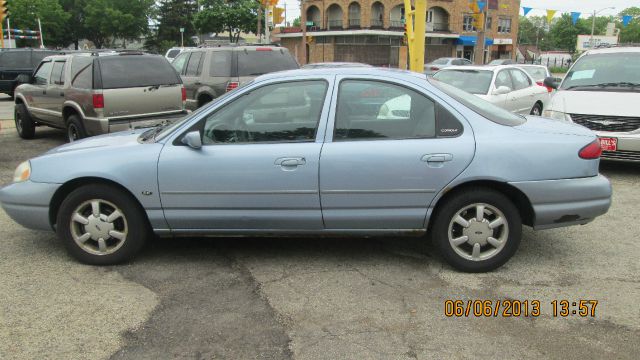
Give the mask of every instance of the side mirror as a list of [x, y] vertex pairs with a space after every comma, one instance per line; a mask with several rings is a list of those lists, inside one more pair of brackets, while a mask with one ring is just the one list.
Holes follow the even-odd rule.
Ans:
[[543, 85], [549, 88], [553, 88], [551, 89], [557, 90], [561, 81], [559, 78], [551, 77], [546, 77], [543, 82]]
[[184, 144], [194, 149], [200, 149], [202, 146], [202, 141], [201, 136], [199, 131], [191, 131], [184, 136], [181, 141]]
[[17, 76], [15, 80], [17, 84], [18, 85], [27, 83], [31, 83], [32, 77], [31, 75], [27, 74], [21, 74]]
[[501, 86], [494, 90], [493, 94], [496, 95], [501, 95], [509, 93], [513, 90], [512, 89], [506, 86]]

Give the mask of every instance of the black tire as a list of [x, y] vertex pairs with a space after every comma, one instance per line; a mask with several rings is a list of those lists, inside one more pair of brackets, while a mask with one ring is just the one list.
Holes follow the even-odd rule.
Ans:
[[198, 97], [198, 107], [201, 107], [205, 105], [213, 100], [212, 97], [205, 95]]
[[74, 114], [69, 116], [66, 122], [67, 136], [67, 142], [71, 142], [87, 137], [87, 135], [83, 125], [80, 119], [77, 115]]
[[536, 103], [533, 107], [529, 115], [542, 116], [542, 106], [540, 103]]
[[14, 114], [14, 119], [17, 132], [20, 137], [24, 139], [32, 139], [35, 134], [35, 124], [26, 107], [24, 104], [20, 103], [15, 105]]
[[[503, 194], [494, 190], [485, 188], [462, 190], [445, 199], [446, 203], [437, 209], [431, 228], [431, 238], [446, 262], [460, 271], [474, 273], [491, 271], [505, 264], [516, 252], [520, 244], [522, 233], [522, 221], [519, 211], [511, 201]], [[483, 213], [483, 222], [478, 222], [473, 214], [477, 212], [464, 213], [470, 225], [466, 228], [454, 221], [458, 214], [467, 207], [474, 209], [476, 204], [481, 205], [489, 205]], [[494, 229], [488, 228], [488, 224], [500, 217], [488, 207], [493, 207], [506, 218], [506, 225], [499, 225]], [[464, 232], [471, 237], [468, 241], [461, 244], [456, 250], [449, 238], [450, 229], [454, 240], [466, 236]], [[476, 242], [480, 243], [481, 253], [477, 260], [469, 259], [464, 257], [457, 252], [461, 251], [466, 255], [472, 257], [474, 247]], [[504, 242], [500, 249], [486, 242], [481, 243], [478, 238], [488, 239], [488, 237], [502, 239]], [[484, 254], [489, 257], [482, 260]], [[496, 252], [491, 257], [491, 251]]]
[[[70, 193], [62, 203], [58, 212], [56, 230], [58, 236], [64, 244], [69, 254], [82, 263], [94, 265], [112, 265], [131, 260], [142, 248], [151, 231], [146, 216], [140, 206], [130, 195], [116, 187], [102, 184], [94, 184], [80, 187]], [[99, 244], [98, 232], [112, 233], [109, 229], [125, 234], [124, 240], [120, 240], [110, 235], [104, 242], [106, 251], [101, 251]], [[84, 220], [91, 220], [85, 225], [72, 219], [75, 213], [89, 204], [88, 212], [83, 212]], [[101, 220], [97, 219], [92, 213], [92, 203], [96, 200], [100, 201], [99, 212]], [[114, 213], [114, 207], [123, 215], [108, 223], [107, 216]], [[74, 236], [81, 238], [80, 233], [90, 233], [91, 237], [80, 243], [74, 240]]]

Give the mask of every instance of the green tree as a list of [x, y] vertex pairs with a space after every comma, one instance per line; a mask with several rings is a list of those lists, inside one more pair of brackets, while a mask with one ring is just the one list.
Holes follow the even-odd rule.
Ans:
[[79, 42], [82, 39], [86, 38], [86, 29], [84, 25], [84, 9], [88, 0], [59, 0], [60, 4], [65, 12], [70, 16], [66, 24], [66, 35], [69, 39], [68, 43], [73, 43], [76, 50], [78, 50]]
[[619, 15], [620, 19], [622, 16], [629, 15], [633, 17], [633, 18], [629, 24], [625, 27], [623, 23], [620, 20], [617, 24], [617, 26], [620, 30], [620, 43], [640, 43], [640, 7], [631, 7], [622, 11]]
[[194, 0], [162, 0], [158, 2], [156, 17], [157, 27], [155, 38], [150, 40], [146, 45], [147, 48], [153, 48], [154, 50], [163, 53], [168, 47], [180, 45], [181, 37], [180, 28], [184, 28], [184, 39], [185, 45], [193, 45], [192, 36], [196, 35], [196, 31], [193, 23], [194, 17], [197, 11], [197, 2]]
[[293, 21], [292, 26], [295, 27], [300, 27], [301, 23], [301, 18], [300, 16], [296, 18]]
[[153, 5], [153, 0], [88, 0], [84, 10], [84, 25], [86, 38], [90, 40], [99, 48], [106, 46], [115, 46], [114, 39], [120, 39], [124, 41], [136, 38], [148, 32], [148, 16]]
[[556, 20], [549, 31], [550, 45], [553, 49], [566, 50], [572, 53], [575, 52], [576, 48], [578, 35], [590, 33], [590, 27], [587, 28], [586, 21], [579, 19], [575, 25], [573, 25], [571, 15], [569, 14], [563, 14], [560, 18]]
[[[11, 20], [11, 28], [38, 30], [37, 18], [41, 20], [44, 44], [49, 47], [66, 47], [70, 41], [67, 25], [70, 15], [66, 13], [58, 1], [46, 0], [12, 0], [10, 4]], [[22, 40], [18, 39], [17, 46], [34, 46], [38, 45], [36, 40]]]
[[201, 3], [203, 7], [195, 18], [195, 24], [198, 30], [203, 33], [211, 32], [216, 33], [224, 31], [228, 32], [229, 42], [237, 42], [241, 32], [249, 33], [250, 32], [257, 33], [258, 10], [259, 4], [256, 0], [203, 0]]

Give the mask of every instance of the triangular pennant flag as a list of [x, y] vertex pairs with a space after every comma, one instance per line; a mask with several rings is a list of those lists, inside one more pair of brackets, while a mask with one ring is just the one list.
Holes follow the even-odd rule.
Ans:
[[524, 16], [526, 17], [528, 13], [533, 9], [529, 7], [523, 7]]
[[546, 10], [547, 14], [547, 22], [550, 24], [553, 18], [557, 11], [558, 10]]
[[484, 1], [479, 1], [477, 2], [478, 6], [479, 9], [482, 13], [486, 4], [486, 2]]
[[572, 21], [573, 25], [577, 25], [576, 24], [581, 14], [580, 12], [571, 12]]
[[623, 25], [626, 27], [630, 22], [633, 18], [631, 15], [626, 15], [624, 16], [623, 17]]

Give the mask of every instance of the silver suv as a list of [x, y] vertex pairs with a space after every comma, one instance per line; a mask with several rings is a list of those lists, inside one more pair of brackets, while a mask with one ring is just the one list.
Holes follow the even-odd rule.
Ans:
[[27, 139], [34, 137], [36, 125], [45, 125], [66, 130], [70, 142], [84, 137], [141, 127], [153, 126], [168, 119], [182, 117], [185, 113], [186, 93], [179, 76], [163, 56], [146, 54], [138, 52], [112, 52], [76, 53], [64, 55], [50, 56], [42, 60], [32, 76], [26, 76], [25, 82], [16, 88], [15, 97], [15, 116], [16, 128], [20, 137]]
[[208, 48], [199, 48], [185, 51], [181, 53], [173, 60], [172, 64], [180, 75], [186, 89], [187, 97], [187, 108], [192, 110], [197, 108], [225, 93], [261, 75], [272, 72], [299, 68], [298, 64], [286, 48], [272, 45], [244, 45], [238, 46], [228, 45]]

